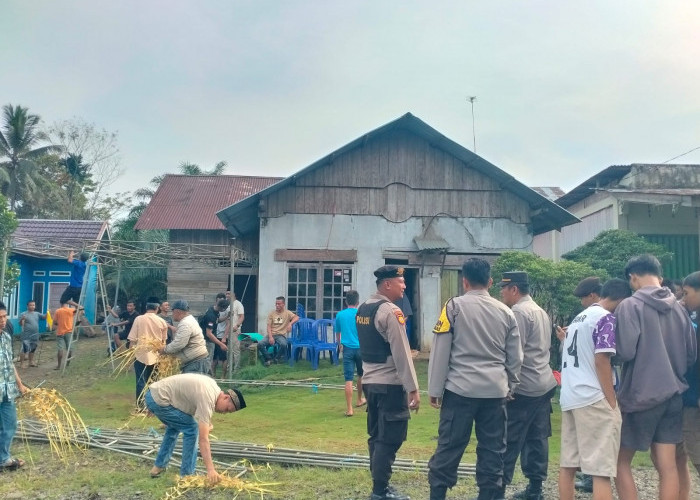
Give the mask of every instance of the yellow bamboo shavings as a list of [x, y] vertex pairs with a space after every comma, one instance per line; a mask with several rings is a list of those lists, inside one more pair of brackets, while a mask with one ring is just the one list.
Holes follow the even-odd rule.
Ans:
[[245, 494], [248, 498], [252, 495], [258, 496], [262, 499], [265, 494], [269, 494], [275, 491], [269, 488], [280, 483], [263, 483], [256, 480], [250, 481], [230, 476], [225, 472], [221, 474], [221, 481], [215, 485], [210, 484], [206, 476], [190, 476], [180, 477], [176, 485], [169, 489], [162, 500], [173, 500], [181, 497], [188, 491], [192, 489], [209, 489], [228, 490], [233, 494], [232, 499], [237, 499], [241, 493]]
[[75, 443], [77, 438], [83, 441], [89, 438], [87, 429], [81, 417], [64, 397], [54, 389], [36, 388], [28, 391], [18, 401], [18, 408], [21, 418], [32, 416], [44, 424], [46, 434], [52, 453], [64, 461], [77, 450], [84, 450], [86, 446]]

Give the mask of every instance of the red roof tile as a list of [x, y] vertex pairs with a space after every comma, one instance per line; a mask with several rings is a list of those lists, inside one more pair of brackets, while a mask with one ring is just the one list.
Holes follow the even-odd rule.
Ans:
[[159, 187], [135, 226], [136, 230], [163, 229], [224, 230], [226, 229], [216, 216], [217, 212], [252, 195], [283, 179], [275, 177], [239, 176], [235, 175], [207, 176], [167, 175]]

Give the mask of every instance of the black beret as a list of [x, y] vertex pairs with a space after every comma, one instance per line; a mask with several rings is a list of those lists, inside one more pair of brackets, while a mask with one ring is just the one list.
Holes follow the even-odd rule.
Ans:
[[528, 276], [528, 272], [518, 271], [513, 271], [511, 272], [504, 272], [501, 280], [497, 285], [502, 287], [513, 284], [529, 284]]
[[374, 271], [374, 274], [377, 279], [387, 279], [399, 277], [403, 277], [404, 273], [404, 268], [399, 266], [391, 265], [387, 265], [381, 267]]

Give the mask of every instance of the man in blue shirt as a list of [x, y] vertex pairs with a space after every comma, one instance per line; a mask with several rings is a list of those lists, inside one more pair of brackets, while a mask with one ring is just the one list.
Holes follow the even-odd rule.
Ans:
[[60, 304], [68, 303], [78, 308], [86, 267], [86, 262], [89, 257], [87, 253], [83, 252], [80, 254], [79, 259], [75, 259], [75, 251], [70, 251], [67, 261], [73, 265], [69, 285], [63, 293], [60, 299]]
[[353, 385], [354, 371], [357, 370], [357, 402], [356, 407], [362, 407], [367, 403], [363, 396], [362, 387], [362, 377], [363, 373], [356, 322], [357, 308], [359, 304], [359, 295], [357, 291], [353, 290], [349, 290], [346, 294], [346, 300], [347, 308], [337, 313], [335, 320], [335, 326], [334, 330], [338, 337], [340, 344], [340, 349], [343, 354], [343, 366], [345, 382], [345, 393], [347, 408], [345, 414], [346, 418], [354, 415], [352, 403]]

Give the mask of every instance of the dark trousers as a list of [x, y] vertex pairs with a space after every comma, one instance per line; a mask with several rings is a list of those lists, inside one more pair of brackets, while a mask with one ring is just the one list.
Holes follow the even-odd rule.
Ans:
[[508, 422], [507, 435], [507, 447], [504, 459], [504, 485], [511, 484], [517, 459], [520, 454], [522, 473], [531, 481], [546, 481], [548, 464], [548, 438], [552, 435], [550, 415], [552, 411], [551, 400], [556, 389], [552, 389], [546, 395], [530, 397], [514, 393], [514, 399], [507, 403]]
[[136, 383], [136, 404], [138, 407], [145, 408], [144, 397], [144, 393], [143, 395], [144, 388], [154, 369], [155, 365], [147, 365], [135, 359], [134, 364]]
[[505, 398], [470, 398], [461, 396], [445, 389], [443, 397], [438, 432], [438, 444], [435, 452], [429, 462], [429, 472], [428, 477], [431, 487], [453, 487], [457, 482], [457, 470], [466, 447], [470, 440], [473, 424], [475, 427], [477, 443], [476, 482], [480, 489], [492, 490], [502, 487], [503, 467], [503, 457], [506, 447], [506, 419]]
[[370, 461], [370, 469], [375, 488], [379, 485], [385, 487], [389, 482], [392, 472], [392, 465], [395, 460], [396, 454], [407, 436], [408, 421], [410, 417], [408, 406], [407, 395], [402, 386], [398, 385], [374, 384], [363, 384], [363, 390], [367, 403], [367, 431], [369, 435], [368, 441]]

